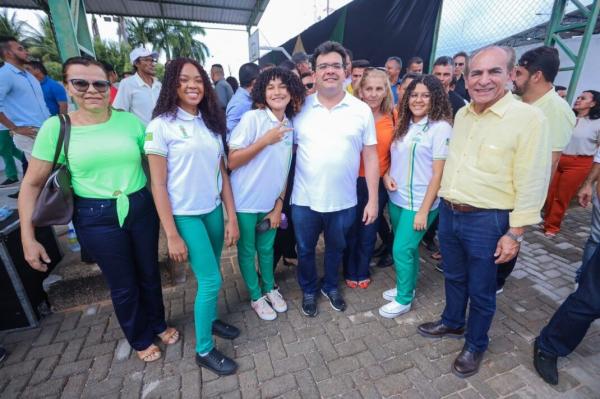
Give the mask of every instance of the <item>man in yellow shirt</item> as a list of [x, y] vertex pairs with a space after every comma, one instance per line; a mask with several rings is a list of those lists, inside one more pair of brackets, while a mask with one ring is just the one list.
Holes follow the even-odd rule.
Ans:
[[[513, 93], [521, 97], [522, 101], [541, 110], [548, 122], [552, 156], [552, 170], [550, 182], [555, 171], [563, 149], [568, 144], [576, 122], [575, 114], [569, 105], [554, 89], [553, 82], [558, 72], [560, 64], [559, 54], [557, 48], [546, 46], [540, 46], [524, 53], [520, 58], [517, 65], [513, 70], [512, 76], [513, 84]], [[497, 283], [497, 293], [501, 292], [507, 278], [515, 267], [516, 257], [508, 263], [498, 266]]]
[[[477, 51], [469, 60], [466, 77], [472, 102], [457, 113], [439, 194], [443, 199], [440, 206], [439, 239], [444, 262], [446, 306], [440, 320], [423, 324], [418, 327], [419, 333], [425, 337], [438, 338], [445, 336], [461, 337], [466, 329], [465, 344], [452, 366], [452, 372], [462, 378], [476, 374], [489, 342], [488, 333], [496, 308], [496, 279], [497, 265], [509, 261], [517, 255], [523, 236], [525, 226], [538, 223], [550, 176], [551, 152], [546, 119], [538, 109], [515, 99], [505, 88], [510, 80], [510, 72], [514, 66], [509, 53], [503, 47], [491, 46]], [[466, 307], [470, 300], [469, 317], [465, 324]]]

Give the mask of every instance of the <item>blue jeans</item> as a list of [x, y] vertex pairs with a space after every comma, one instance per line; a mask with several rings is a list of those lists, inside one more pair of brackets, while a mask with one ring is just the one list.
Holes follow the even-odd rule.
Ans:
[[442, 201], [440, 205], [439, 224], [438, 232], [441, 252], [444, 262], [446, 306], [442, 315], [443, 324], [451, 328], [459, 328], [465, 326], [465, 314], [468, 302], [470, 301], [465, 341], [468, 350], [478, 352], [486, 351], [489, 342], [488, 333], [496, 308], [496, 279], [497, 267], [494, 255], [498, 241], [509, 228], [509, 210], [488, 210], [473, 212], [465, 212], [453, 211]]
[[338, 268], [342, 260], [343, 252], [346, 246], [346, 236], [355, 219], [356, 207], [346, 209], [334, 212], [323, 213], [314, 211], [308, 207], [304, 206], [292, 205], [292, 214], [297, 243], [298, 257], [297, 275], [299, 284], [304, 294], [315, 294], [318, 290], [318, 277], [315, 258], [315, 249], [321, 232], [323, 232], [325, 244], [323, 290], [328, 293], [338, 287]]
[[[343, 260], [344, 278], [353, 281], [361, 281], [370, 277], [369, 266], [376, 242], [379, 224], [383, 216], [382, 211], [374, 223], [366, 225], [362, 220], [364, 209], [368, 201], [368, 190], [365, 176], [357, 178], [357, 201], [356, 214], [354, 222], [349, 231], [347, 237], [347, 244]], [[378, 205], [380, 210], [384, 208], [387, 197], [385, 189], [382, 184], [379, 184], [378, 191]]]
[[582, 265], [577, 269], [576, 274], [575, 281], [578, 282], [583, 271], [584, 265], [588, 264], [589, 260], [591, 259], [600, 243], [600, 202], [598, 199], [596, 191], [594, 185], [593, 192], [593, 204], [591, 228], [590, 235], [585, 245], [584, 250], [582, 261]]
[[538, 345], [542, 351], [557, 356], [567, 356], [576, 348], [585, 336], [590, 324], [600, 317], [600, 247], [598, 247], [591, 258], [583, 264], [578, 289], [566, 299], [553, 316], [547, 326], [543, 328], [538, 339]]
[[129, 195], [130, 206], [128, 215], [122, 228], [118, 223], [115, 200], [107, 199], [98, 199], [76, 198], [73, 221], [80, 244], [87, 249], [102, 271], [110, 291], [115, 313], [126, 338], [132, 347], [138, 351], [143, 350], [153, 343], [156, 335], [165, 331], [167, 327], [165, 317], [158, 260], [158, 244], [159, 222], [151, 194], [145, 188]]

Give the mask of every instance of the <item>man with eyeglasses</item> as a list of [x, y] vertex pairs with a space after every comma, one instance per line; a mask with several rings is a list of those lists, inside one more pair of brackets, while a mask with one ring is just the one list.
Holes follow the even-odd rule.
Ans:
[[301, 75], [301, 79], [302, 83], [306, 90], [305, 94], [307, 96], [315, 93], [316, 91], [314, 76], [313, 72], [306, 72]]
[[[29, 57], [28, 51], [13, 37], [0, 37], [0, 55], [5, 62], [4, 66], [0, 70], [0, 154], [5, 164], [6, 180], [0, 184], [0, 188], [15, 185], [18, 181], [17, 169], [13, 157], [22, 162], [24, 173], [27, 167], [26, 157], [30, 156], [37, 130], [50, 115], [44, 99], [44, 95], [40, 83], [25, 67]], [[11, 195], [16, 198], [15, 194]]]
[[461, 97], [465, 99], [466, 101], [470, 101], [470, 97], [468, 91], [466, 87], [465, 80], [463, 72], [465, 68], [468, 61], [468, 54], [462, 51], [455, 54], [453, 58], [454, 66], [454, 76], [456, 80], [455, 85], [454, 91]]
[[[356, 217], [360, 217], [365, 224], [374, 223], [378, 214], [378, 192], [379, 170], [374, 119], [371, 110], [367, 105], [344, 90], [346, 50], [339, 43], [327, 41], [316, 48], [312, 61], [315, 72], [316, 93], [308, 97], [301, 111], [294, 120], [294, 140], [297, 147], [295, 176], [291, 202], [298, 252], [298, 281], [303, 293], [302, 313], [312, 318], [317, 315], [317, 296], [319, 291], [328, 298], [332, 308], [337, 311], [345, 311], [346, 304], [338, 288], [339, 269], [346, 244], [346, 236]], [[369, 199], [362, 215], [356, 215], [357, 195], [356, 189], [361, 153], [365, 168]], [[315, 249], [321, 232], [324, 233], [325, 246], [324, 265], [325, 274], [321, 285], [318, 278], [315, 257]]]
[[155, 77], [156, 73], [155, 68], [159, 54], [139, 46], [130, 52], [130, 60], [135, 70], [135, 74], [129, 77], [124, 79], [120, 82], [118, 91], [113, 103], [114, 108], [119, 109], [133, 113], [141, 120], [144, 125], [148, 124], [152, 118], [152, 112], [156, 104], [162, 86], [159, 80]]

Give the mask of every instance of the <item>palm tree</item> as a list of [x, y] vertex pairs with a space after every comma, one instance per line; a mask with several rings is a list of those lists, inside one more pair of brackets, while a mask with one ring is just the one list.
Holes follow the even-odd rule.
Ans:
[[61, 63], [62, 61], [60, 57], [51, 23], [47, 15], [39, 16], [40, 31], [32, 28], [31, 33], [24, 40], [32, 57], [41, 60], [45, 62], [50, 61]]
[[182, 23], [176, 21], [174, 28], [177, 40], [173, 43], [173, 49], [172, 53], [173, 57], [189, 57], [197, 60], [203, 65], [207, 58], [210, 55], [208, 47], [202, 42], [194, 38], [195, 35], [205, 36], [206, 31], [201, 27], [188, 22]]
[[19, 41], [23, 39], [33, 28], [27, 22], [16, 19], [16, 14], [14, 11], [10, 17], [8, 9], [4, 9], [0, 11], [0, 35], [5, 36], [10, 36], [14, 37]]
[[152, 42], [153, 33], [152, 24], [152, 20], [147, 18], [127, 18], [125, 23], [128, 43], [133, 47], [144, 46], [148, 43]]
[[167, 60], [171, 60], [172, 50], [178, 39], [178, 33], [174, 26], [179, 22], [170, 21], [163, 19], [153, 20], [152, 29], [153, 34], [151, 42], [153, 46], [153, 51], [164, 51]]

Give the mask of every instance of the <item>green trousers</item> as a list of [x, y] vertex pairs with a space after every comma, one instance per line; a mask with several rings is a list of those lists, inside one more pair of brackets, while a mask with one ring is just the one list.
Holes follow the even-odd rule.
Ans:
[[24, 153], [15, 146], [13, 139], [10, 135], [8, 130], [0, 130], [0, 156], [3, 160], [5, 167], [5, 174], [7, 179], [18, 180], [17, 168], [15, 163], [14, 158], [18, 159], [20, 161], [24, 161], [25, 159]]
[[[401, 304], [406, 305], [412, 302], [413, 297], [413, 293], [416, 287], [419, 269], [419, 244], [428, 229], [418, 231], [414, 229], [414, 219], [417, 212], [408, 210], [389, 202], [389, 212], [392, 226], [394, 233], [394, 240], [392, 253], [396, 271], [396, 282], [397, 292], [396, 301]], [[438, 208], [429, 212], [427, 219], [427, 229], [438, 214]]]
[[212, 334], [212, 325], [217, 316], [217, 301], [222, 282], [220, 270], [220, 260], [224, 237], [224, 223], [222, 205], [205, 215], [182, 216], [175, 215], [174, 219], [177, 229], [188, 249], [189, 262], [197, 280], [198, 285], [194, 308], [194, 313], [196, 337], [196, 352], [202, 354], [209, 352], [215, 346]]
[[[267, 213], [242, 213], [238, 212], [237, 215], [240, 234], [240, 238], [237, 244], [238, 252], [238, 261], [241, 273], [248, 289], [252, 302], [260, 299], [263, 294], [273, 290], [274, 286], [273, 253], [273, 247], [276, 234], [276, 229], [270, 229], [265, 232], [257, 233], [255, 229], [257, 224], [264, 219]], [[258, 254], [259, 268], [262, 280], [260, 286], [255, 266], [255, 254]]]

